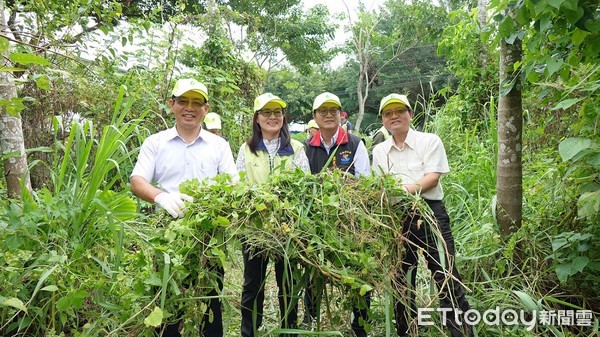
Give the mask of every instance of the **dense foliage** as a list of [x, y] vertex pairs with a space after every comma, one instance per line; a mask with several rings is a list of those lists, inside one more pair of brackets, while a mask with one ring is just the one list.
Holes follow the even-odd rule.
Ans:
[[[14, 74], [19, 97], [0, 100], [3, 111], [22, 118], [34, 191], [23, 188], [22, 199], [7, 199], [4, 181], [0, 179], [0, 335], [68, 336], [149, 335], [179, 307], [187, 309], [185, 327], [191, 332], [204, 308], [199, 301], [215, 279], [204, 269], [189, 291], [182, 292], [181, 284], [206, 261], [226, 265], [224, 298], [227, 336], [239, 335], [240, 238], [275, 256], [286, 255], [302, 266], [296, 275], [301, 281], [307, 270], [318, 270], [333, 280], [325, 286], [323, 329], [333, 336], [348, 332], [348, 302], [368, 289], [375, 288], [371, 327], [374, 336], [392, 335], [387, 270], [398, 263], [392, 225], [402, 210], [388, 208], [390, 195], [414, 203], [387, 179], [354, 180], [341, 175], [304, 176], [298, 173], [272, 181], [273, 187], [231, 184], [224, 178], [210, 186], [188, 181], [185, 188], [196, 197], [185, 219], [174, 221], [130, 193], [128, 179], [141, 142], [150, 134], [174, 124], [166, 104], [175, 79], [189, 75], [207, 83], [212, 111], [220, 113], [234, 153], [250, 132], [252, 99], [266, 89], [290, 102], [291, 121], [309, 121], [313, 97], [326, 90], [338, 94], [354, 123], [359, 104], [356, 92], [359, 63], [350, 54], [342, 67], [333, 69], [325, 63], [331, 55], [328, 43], [336, 23], [321, 5], [304, 14], [298, 1], [162, 1], [160, 7], [154, 1], [7, 1], [8, 23], [14, 34], [1, 33], [0, 49], [13, 65], [0, 70]], [[596, 318], [600, 307], [600, 116], [599, 13], [597, 3], [589, 0], [493, 1], [488, 8], [489, 19], [483, 26], [471, 1], [410, 2], [391, 0], [371, 13], [379, 19], [379, 38], [373, 39], [378, 80], [371, 84], [361, 136], [370, 144], [369, 132], [381, 126], [377, 111], [380, 97], [391, 92], [408, 93], [419, 118], [414, 125], [441, 136], [450, 160], [451, 173], [442, 180], [457, 246], [457, 261], [472, 307], [482, 310], [498, 307], [528, 310], [593, 310]], [[511, 83], [498, 83], [499, 40], [513, 41], [524, 40], [523, 71], [523, 226], [513, 235], [501, 236], [495, 218], [498, 97]], [[597, 318], [590, 326], [540, 325], [530, 332], [519, 326], [477, 326], [479, 336], [587, 336], [599, 333]], [[389, 37], [423, 34], [427, 30], [427, 38], [416, 42], [384, 68], [378, 67], [391, 57]], [[426, 271], [419, 271], [418, 304], [435, 306], [438, 294]], [[265, 318], [265, 331], [275, 331], [278, 325], [274, 309]], [[440, 336], [440, 325], [419, 329], [424, 336]], [[503, 15], [510, 8], [517, 16]], [[242, 26], [238, 40], [235, 25]]]

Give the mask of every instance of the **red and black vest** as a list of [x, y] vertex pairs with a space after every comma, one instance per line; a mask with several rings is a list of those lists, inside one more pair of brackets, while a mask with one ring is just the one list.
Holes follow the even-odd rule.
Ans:
[[336, 142], [330, 149], [329, 155], [321, 141], [321, 133], [319, 130], [311, 140], [307, 139], [304, 143], [312, 174], [316, 174], [322, 171], [323, 168], [332, 156], [333, 157], [329, 163], [328, 168], [338, 168], [355, 176], [355, 169], [353, 163], [357, 149], [361, 140], [359, 137], [347, 133], [342, 127], [338, 127], [338, 136]]

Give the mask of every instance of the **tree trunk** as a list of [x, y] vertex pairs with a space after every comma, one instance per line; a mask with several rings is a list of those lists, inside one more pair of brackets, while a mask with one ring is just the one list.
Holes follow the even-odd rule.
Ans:
[[500, 93], [498, 103], [498, 155], [496, 189], [497, 196], [496, 215], [502, 234], [508, 234], [515, 231], [521, 226], [522, 218], [522, 102], [521, 83], [519, 75], [520, 69], [513, 66], [522, 59], [522, 40], [517, 38], [511, 45], [502, 38], [500, 49]]
[[[356, 120], [354, 125], [354, 129], [353, 133], [358, 136], [364, 114], [364, 108], [365, 104], [368, 94], [369, 80], [367, 70], [368, 70], [366, 61], [369, 57], [364, 54], [364, 58], [360, 58], [364, 61], [359, 64], [359, 75], [357, 85], [357, 92], [358, 112]], [[363, 87], [364, 88], [364, 95], [363, 92]]]
[[[489, 0], [478, 0], [478, 19], [480, 30], [482, 32], [487, 24], [487, 8]], [[480, 42], [479, 47], [480, 51], [480, 55], [479, 60], [481, 69], [487, 67], [488, 58], [487, 51], [487, 47]]]
[[[8, 196], [12, 198], [19, 198], [21, 195], [21, 186], [20, 181], [23, 179], [28, 189], [31, 189], [30, 178], [27, 168], [27, 164], [21, 120], [19, 116], [14, 116], [9, 114], [3, 106], [0, 112], [0, 148], [3, 158], [4, 174], [6, 181], [6, 185]], [[0, 99], [5, 100], [10, 100], [17, 97], [17, 91], [11, 73], [4, 71], [0, 71]], [[4, 6], [4, 1], [0, 1], [0, 28], [2, 32], [9, 32], [8, 28], [6, 24]], [[9, 58], [4, 54], [0, 66], [5, 67], [11, 67], [5, 62]]]

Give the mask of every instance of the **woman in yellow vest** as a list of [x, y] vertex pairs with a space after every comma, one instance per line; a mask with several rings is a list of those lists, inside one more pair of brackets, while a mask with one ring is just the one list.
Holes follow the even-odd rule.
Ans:
[[[248, 181], [258, 184], [267, 182], [269, 176], [280, 170], [294, 170], [297, 166], [306, 172], [310, 172], [309, 163], [305, 153], [303, 144], [298, 141], [291, 139], [286, 116], [287, 103], [271, 93], [265, 93], [257, 97], [254, 102], [253, 130], [251, 138], [241, 146], [238, 155], [236, 165], [239, 172], [246, 172], [245, 176]], [[262, 319], [264, 300], [264, 287], [268, 257], [243, 245], [244, 273], [244, 280], [241, 303], [241, 311], [242, 315], [241, 332], [241, 337], [254, 337], [262, 323]], [[297, 321], [297, 296], [293, 295], [292, 264], [286, 263], [283, 258], [275, 261], [275, 271], [277, 284], [279, 288], [278, 296], [283, 328], [294, 328]]]

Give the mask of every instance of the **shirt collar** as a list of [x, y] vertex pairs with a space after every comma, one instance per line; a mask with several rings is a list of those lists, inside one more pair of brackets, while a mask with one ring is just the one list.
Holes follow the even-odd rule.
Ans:
[[177, 130], [175, 126], [172, 127], [172, 128], [165, 130], [166, 132], [166, 134], [169, 140], [176, 138], [179, 136]]
[[[332, 142], [336, 145], [339, 145], [348, 143], [349, 139], [348, 133], [340, 126], [338, 126], [338, 129], [333, 137], [334, 142]], [[309, 143], [311, 146], [315, 146], [320, 147], [322, 144], [322, 137], [320, 129], [311, 140]]]
[[[294, 152], [290, 141], [290, 143], [285, 146], [286, 147], [281, 147], [277, 150], [277, 154], [281, 156], [285, 156], [294, 154]], [[268, 151], [264, 142], [262, 138], [261, 139], [258, 144], [257, 149], [263, 151], [268, 152]], [[281, 145], [282, 138], [282, 135], [280, 133], [280, 135], [279, 141]]]
[[406, 138], [404, 143], [410, 147], [411, 149], [415, 149], [417, 144], [416, 135], [415, 131], [411, 128], [409, 128]]
[[[179, 134], [176, 128], [176, 125], [171, 128], [166, 130], [166, 133], [169, 140], [176, 138], [179, 138], [183, 140], [183, 138], [179, 136]], [[202, 139], [206, 140], [206, 136], [209, 132], [201, 128], [198, 137], [191, 143], [193, 143], [199, 139], [199, 138]]]
[[[417, 143], [415, 131], [411, 128], [409, 128], [407, 135], [405, 139], [404, 144], [412, 149], [415, 149], [416, 143]], [[388, 153], [393, 149], [391, 148], [396, 148], [397, 150], [401, 150], [400, 149], [396, 147], [395, 142], [393, 136], [392, 137], [385, 141], [386, 142], [387, 142], [386, 148]]]

